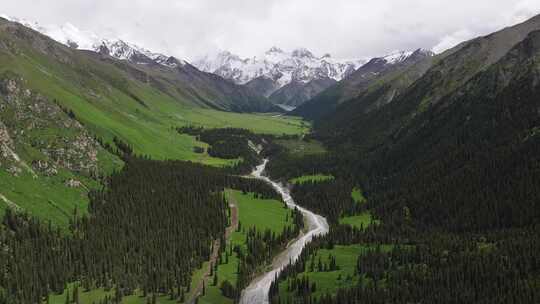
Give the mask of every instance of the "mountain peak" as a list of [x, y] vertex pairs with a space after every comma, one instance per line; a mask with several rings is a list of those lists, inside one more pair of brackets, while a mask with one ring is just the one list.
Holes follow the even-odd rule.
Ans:
[[389, 54], [381, 58], [383, 59], [389, 64], [393, 64], [401, 62], [405, 60], [414, 53], [411, 51], [395, 51]]
[[418, 48], [420, 49], [415, 50], [412, 55], [417, 55], [430, 56], [434, 56], [435, 54], [434, 52], [428, 49], [422, 48]]
[[271, 79], [275, 82], [272, 88], [276, 90], [292, 82], [306, 83], [318, 79], [328, 78], [338, 81], [349, 75], [360, 66], [365, 63], [365, 60], [340, 60], [334, 59], [330, 60], [330, 54], [320, 58], [315, 57], [312, 52], [305, 48], [300, 48], [296, 49], [291, 52], [284, 51], [277, 47], [273, 47], [260, 56], [244, 59], [229, 52], [223, 52], [217, 55], [205, 57], [193, 63], [196, 67], [206, 72], [213, 73], [230, 80], [238, 84], [245, 84], [260, 77]]
[[285, 52], [281, 49], [275, 46], [272, 46], [265, 54], [283, 53]]
[[305, 48], [299, 48], [292, 51], [292, 57], [303, 58], [314, 58], [314, 56], [312, 52]]
[[[170, 57], [159, 53], [155, 53], [134, 44], [118, 38], [106, 38], [100, 37], [93, 32], [81, 30], [74, 25], [68, 22], [62, 25], [41, 25], [36, 22], [26, 20], [4, 15], [0, 15], [4, 19], [21, 24], [51, 38], [56, 41], [74, 49], [88, 50], [111, 56], [117, 59], [129, 61], [136, 64], [150, 64], [155, 63], [170, 67], [173, 65], [166, 60]], [[175, 66], [179, 64], [183, 65], [186, 63], [181, 60], [176, 60]]]

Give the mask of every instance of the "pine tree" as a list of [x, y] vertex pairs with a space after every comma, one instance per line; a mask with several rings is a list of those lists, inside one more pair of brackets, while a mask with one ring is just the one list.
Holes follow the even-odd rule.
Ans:
[[73, 295], [72, 300], [73, 298], [72, 302], [76, 304], [79, 304], [79, 288], [78, 284], [75, 284], [73, 291]]

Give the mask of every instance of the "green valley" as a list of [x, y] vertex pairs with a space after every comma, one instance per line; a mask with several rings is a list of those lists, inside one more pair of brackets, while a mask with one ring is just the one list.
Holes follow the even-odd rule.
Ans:
[[[519, 304], [540, 303], [540, 61], [540, 15], [534, 16], [532, 2], [459, 5], [425, 4], [382, 0], [358, 9], [348, 0], [342, 5], [315, 3], [307, 10], [296, 4], [211, 4], [193, 0], [155, 5], [142, 1], [99, 4], [89, 1], [85, 4], [22, 0], [4, 3], [8, 10], [66, 23], [49, 25], [0, 14], [0, 304], [357, 304], [362, 303]], [[259, 55], [246, 56], [276, 39], [307, 44], [354, 56], [349, 60], [300, 48], [289, 51], [274, 46]], [[365, 55], [399, 46], [408, 48], [368, 59]], [[502, 24], [509, 27], [459, 43]], [[79, 29], [73, 22], [94, 26], [94, 30]], [[368, 19], [353, 15], [368, 10]], [[153, 51], [137, 44], [145, 42]], [[355, 28], [354, 38], [346, 31]]]
[[[127, 144], [138, 155], [145, 155], [155, 159], [177, 159], [197, 162], [215, 166], [232, 166], [239, 160], [227, 160], [211, 157], [206, 152], [208, 145], [197, 141], [195, 137], [177, 133], [175, 129], [182, 126], [202, 126], [208, 128], [245, 128], [259, 133], [280, 135], [284, 134], [293, 135], [306, 133], [310, 126], [300, 119], [273, 114], [239, 113], [221, 111], [202, 105], [189, 96], [175, 95], [149, 78], [145, 81], [127, 63], [116, 62], [89, 52], [72, 50], [22, 26], [0, 21], [0, 37], [4, 43], [0, 49], [0, 72], [3, 83], [1, 95], [10, 101], [4, 106], [0, 116], [2, 122], [6, 153], [14, 153], [20, 164], [14, 159], [6, 165], [20, 173], [9, 173], [2, 171], [0, 175], [0, 194], [6, 199], [0, 200], [0, 212], [8, 206], [7, 201], [34, 215], [64, 227], [76, 208], [83, 215], [86, 211], [88, 202], [87, 195], [89, 190], [99, 188], [96, 178], [105, 176], [122, 167], [122, 161], [111, 152], [118, 148], [114, 139]], [[74, 141], [83, 145], [79, 150], [90, 157], [90, 161], [83, 170], [73, 167], [75, 159], [63, 163], [60, 153], [64, 153]], [[138, 73], [157, 73], [152, 70], [142, 70]], [[74, 187], [65, 186], [71, 180]], [[36, 169], [39, 164], [43, 169]]]

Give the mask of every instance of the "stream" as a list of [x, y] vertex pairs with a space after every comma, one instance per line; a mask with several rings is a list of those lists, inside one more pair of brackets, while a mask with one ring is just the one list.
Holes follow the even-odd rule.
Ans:
[[303, 214], [306, 227], [303, 233], [290, 244], [288, 245], [286, 249], [275, 257], [271, 266], [271, 270], [257, 277], [243, 290], [241, 295], [240, 304], [264, 304], [269, 303], [268, 293], [272, 282], [282, 269], [291, 262], [295, 262], [300, 255], [305, 245], [311, 241], [314, 236], [326, 234], [329, 230], [327, 220], [323, 217], [297, 205], [291, 196], [289, 189], [281, 184], [274, 181], [267, 177], [262, 175], [269, 160], [265, 159], [261, 165], [257, 166], [255, 170], [251, 173], [251, 176], [264, 181], [271, 185], [282, 197], [289, 208], [297, 208]]

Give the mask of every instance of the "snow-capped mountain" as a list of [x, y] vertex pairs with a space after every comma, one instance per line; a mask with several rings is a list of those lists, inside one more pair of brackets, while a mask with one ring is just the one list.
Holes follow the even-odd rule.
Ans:
[[106, 38], [100, 37], [93, 32], [81, 30], [70, 23], [66, 23], [63, 25], [42, 25], [36, 22], [8, 16], [4, 15], [0, 15], [0, 17], [4, 18], [10, 21], [17, 22], [23, 25], [41, 33], [63, 44], [72, 48], [84, 50], [89, 50], [109, 55], [120, 60], [126, 60], [136, 64], [144, 64], [155, 63], [170, 67], [174, 67], [179, 64], [183, 65], [187, 62], [162, 54], [152, 52], [146, 49], [118, 38]]
[[414, 51], [397, 51], [385, 56], [373, 58], [337, 84], [329, 87], [295, 109], [293, 113], [310, 119], [318, 119], [335, 110], [338, 105], [355, 99], [372, 89], [372, 93], [377, 92], [376, 94], [372, 94], [373, 98], [359, 98], [366, 104], [364, 111], [369, 111], [386, 104], [390, 102], [424, 73], [431, 64], [434, 53], [428, 50], [422, 49], [418, 49]]
[[[325, 78], [319, 78], [305, 83], [293, 81], [272, 93], [269, 97], [270, 101], [278, 105], [283, 105], [295, 107], [301, 105], [307, 101], [315, 97], [319, 94], [332, 87], [337, 83], [336, 78], [330, 77]], [[372, 59], [351, 73], [347, 73], [339, 83], [350, 82], [356, 83], [355, 79], [360, 75], [360, 80], [379, 75], [382, 72], [386, 71], [394, 66], [398, 66], [407, 61], [412, 57], [422, 56], [421, 53], [430, 51], [417, 50], [419, 51], [397, 51], [385, 56]], [[251, 88], [253, 81], [246, 84]]]
[[408, 58], [415, 52], [412, 51], [396, 51], [388, 55], [381, 57], [380, 59], [384, 60], [388, 64], [394, 64], [405, 61]]
[[92, 47], [94, 51], [106, 54], [121, 60], [126, 60], [136, 64], [144, 64], [155, 63], [173, 68], [179, 64], [184, 65], [188, 62], [181, 60], [179, 60], [173, 57], [164, 55], [159, 53], [155, 53], [131, 43], [118, 39], [117, 40], [101, 39], [100, 44], [96, 44]]
[[283, 51], [281, 48], [273, 47], [261, 55], [250, 58], [244, 58], [226, 51], [224, 51], [212, 56], [208, 55], [201, 59], [194, 62], [195, 66], [204, 71], [216, 74], [222, 77], [233, 81], [238, 84], [246, 84], [259, 78], [271, 79], [275, 84], [273, 92], [292, 82], [306, 83], [318, 79], [324, 79], [329, 78], [338, 81], [355, 71], [359, 67], [367, 61], [363, 59], [353, 60], [338, 60], [333, 58], [328, 54], [318, 57], [308, 50], [304, 48], [296, 49], [290, 52]]

